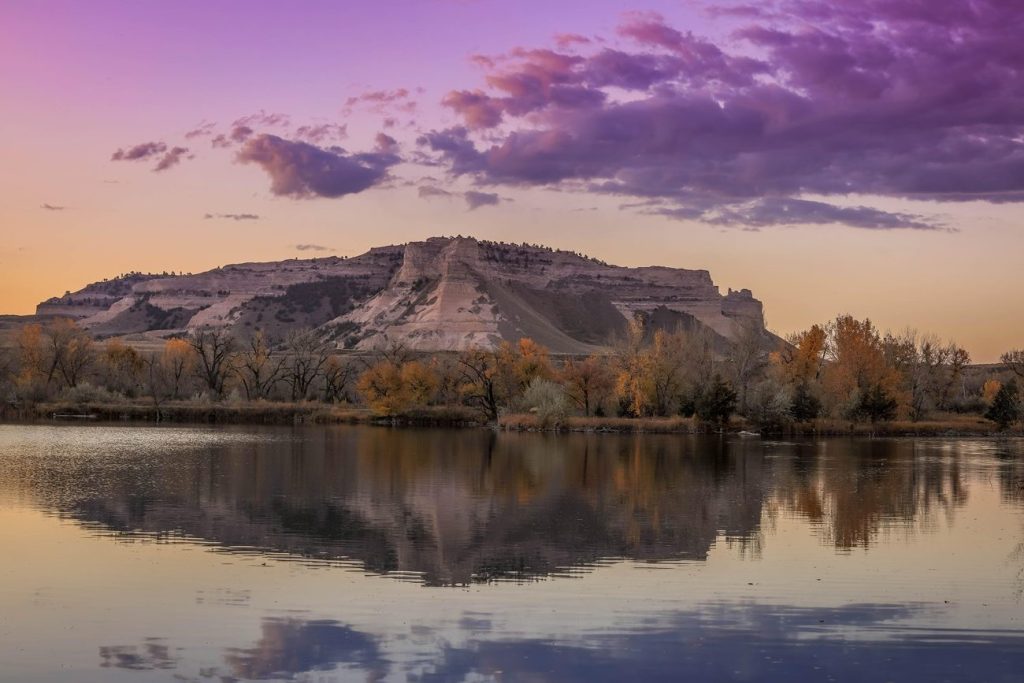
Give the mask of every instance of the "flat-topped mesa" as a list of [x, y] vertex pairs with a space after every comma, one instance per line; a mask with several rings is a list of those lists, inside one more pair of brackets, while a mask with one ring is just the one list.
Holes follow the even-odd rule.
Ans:
[[352, 259], [336, 257], [232, 265], [193, 275], [133, 275], [93, 285], [40, 304], [39, 313], [72, 315], [100, 335], [139, 333], [154, 335], [209, 326], [228, 326], [244, 337], [259, 329], [275, 340], [297, 327], [318, 327], [324, 338], [344, 349], [374, 349], [397, 341], [422, 351], [493, 347], [502, 341], [530, 337], [557, 353], [585, 353], [602, 350], [638, 314], [657, 324], [705, 328], [723, 342], [737, 335], [741, 326], [753, 324], [763, 329], [763, 308], [748, 289], [721, 294], [707, 271], [665, 267], [619, 267], [573, 252], [531, 245], [483, 241], [466, 237], [438, 237], [419, 242], [375, 248]]

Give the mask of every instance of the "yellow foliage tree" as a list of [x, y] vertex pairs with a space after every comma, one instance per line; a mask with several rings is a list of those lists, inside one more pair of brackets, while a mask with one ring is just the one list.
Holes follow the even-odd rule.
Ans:
[[399, 415], [413, 407], [427, 405], [438, 388], [438, 379], [436, 373], [428, 366], [418, 361], [410, 361], [400, 364], [385, 360], [372, 365], [357, 380], [357, 389], [374, 412], [380, 415], [391, 417]]

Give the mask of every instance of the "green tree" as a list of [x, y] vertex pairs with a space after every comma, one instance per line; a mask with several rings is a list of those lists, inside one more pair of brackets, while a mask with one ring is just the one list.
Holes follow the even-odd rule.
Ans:
[[1000, 388], [985, 415], [986, 418], [998, 424], [1000, 429], [1005, 429], [1021, 418], [1024, 411], [1021, 404], [1019, 391], [1016, 380], [1011, 380]]
[[821, 414], [822, 408], [822, 402], [811, 390], [809, 384], [805, 382], [801, 382], [796, 388], [794, 392], [790, 408], [790, 413], [794, 420], [798, 422], [806, 422], [815, 419]]
[[720, 375], [716, 374], [709, 386], [702, 389], [696, 399], [695, 404], [695, 414], [700, 420], [723, 426], [727, 424], [730, 417], [736, 410], [737, 402], [737, 393]]
[[895, 418], [898, 406], [897, 400], [891, 396], [881, 383], [876, 383], [867, 391], [862, 394], [855, 413], [868, 419], [873, 423], [879, 421], [889, 421]]

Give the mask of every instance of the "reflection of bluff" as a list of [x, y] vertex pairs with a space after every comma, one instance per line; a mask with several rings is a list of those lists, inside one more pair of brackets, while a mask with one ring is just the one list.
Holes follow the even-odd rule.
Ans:
[[[420, 572], [429, 583], [449, 584], [494, 578], [536, 576], [617, 556], [643, 560], [703, 559], [719, 535], [756, 546], [763, 509], [782, 506], [823, 526], [826, 538], [840, 548], [867, 544], [886, 523], [910, 521], [934, 508], [952, 512], [967, 496], [958, 461], [918, 460], [907, 442], [834, 442], [824, 463], [815, 444], [787, 447], [781, 457], [765, 458], [760, 444], [677, 437], [494, 435], [488, 432], [401, 431], [345, 428], [301, 432], [305, 438], [219, 446], [158, 459], [152, 458], [105, 474], [85, 499], [61, 502], [61, 507], [80, 519], [127, 531], [180, 532], [234, 548], [270, 550], [311, 557], [355, 559], [372, 571]], [[47, 484], [59, 492], [62, 476], [95, 476], [62, 470]]]
[[[703, 558], [721, 530], [741, 539], [751, 536], [760, 520], [764, 487], [759, 458], [744, 462], [725, 452], [697, 455], [695, 441], [604, 437], [569, 441], [538, 436], [497, 436], [482, 432], [420, 432], [377, 430], [321, 431], [322, 440], [274, 442], [242, 448], [229, 447], [167, 460], [146, 473], [135, 469], [118, 472], [108, 488], [70, 506], [73, 515], [117, 529], [183, 533], [234, 547], [259, 548], [318, 557], [349, 557], [362, 561], [369, 570], [422, 572], [429, 583], [458, 583], [501, 576], [532, 576], [609, 557], [648, 559]], [[132, 494], [139, 476], [150, 478], [154, 495], [141, 498]]]

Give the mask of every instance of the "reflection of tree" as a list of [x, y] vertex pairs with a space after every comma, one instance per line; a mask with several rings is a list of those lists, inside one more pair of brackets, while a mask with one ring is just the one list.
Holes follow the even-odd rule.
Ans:
[[829, 542], [842, 549], [866, 546], [885, 528], [899, 527], [910, 533], [914, 524], [926, 530], [934, 524], [933, 513], [937, 511], [949, 517], [967, 502], [967, 489], [959, 458], [923, 457], [918, 444], [909, 440], [833, 440], [820, 443], [809, 443], [795, 446], [794, 468], [779, 473], [788, 478], [777, 487], [776, 496], [781, 504], [820, 524]]
[[[828, 542], [844, 549], [869, 544], [885, 529], [928, 530], [936, 514], [952, 515], [966, 502], [968, 477], [960, 458], [908, 440], [833, 440], [774, 447], [755, 442], [679, 436], [496, 434], [489, 431], [395, 430], [372, 428], [303, 429], [292, 439], [223, 442], [167, 453], [156, 451], [120, 457], [79, 457], [55, 463], [42, 459], [8, 482], [23, 480], [27, 490], [84, 521], [128, 533], [185, 534], [218, 543], [229, 549], [276, 551], [306, 557], [355, 559], [372, 572], [420, 572], [428, 583], [447, 584], [506, 578], [528, 578], [617, 556], [642, 560], [703, 559], [719, 537], [756, 554], [761, 544], [761, 524], [779, 511], [795, 512], [820, 525]], [[1001, 463], [1001, 482], [1019, 476], [1019, 457]]]
[[331, 670], [340, 664], [366, 672], [366, 680], [380, 680], [386, 672], [387, 664], [381, 658], [376, 640], [371, 636], [334, 621], [307, 621], [296, 619], [264, 619], [261, 626], [263, 635], [252, 648], [229, 650], [225, 656], [225, 662], [235, 676], [246, 679], [291, 678], [300, 673]]

